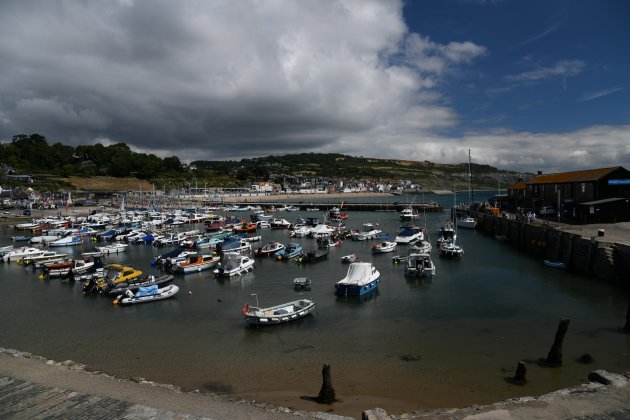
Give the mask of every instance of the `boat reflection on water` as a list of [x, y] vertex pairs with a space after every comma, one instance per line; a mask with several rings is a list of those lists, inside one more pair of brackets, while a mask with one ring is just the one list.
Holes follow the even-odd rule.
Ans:
[[355, 295], [335, 295], [336, 297], [335, 301], [338, 303], [351, 304], [360, 304], [371, 301], [376, 301], [380, 295], [379, 289], [377, 287], [371, 291], [365, 294], [359, 296]]

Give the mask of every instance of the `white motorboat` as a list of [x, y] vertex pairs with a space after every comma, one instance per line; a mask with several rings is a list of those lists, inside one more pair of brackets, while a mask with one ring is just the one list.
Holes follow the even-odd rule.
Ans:
[[20, 259], [20, 260], [28, 257], [41, 254], [43, 250], [38, 248], [28, 247], [21, 247], [8, 251], [1, 256], [1, 260], [9, 262], [13, 260], [14, 261]]
[[424, 239], [424, 231], [422, 227], [416, 226], [411, 225], [409, 226], [403, 226], [401, 232], [395, 237], [394, 241], [399, 244], [408, 244], [420, 240]]
[[383, 231], [376, 229], [372, 223], [363, 223], [360, 230], [356, 230], [352, 232], [351, 239], [355, 241], [360, 241], [377, 238]]
[[68, 236], [58, 239], [47, 244], [51, 247], [72, 246], [82, 245], [82, 238], [78, 236], [70, 235], [68, 235]]
[[402, 221], [406, 221], [417, 220], [419, 217], [419, 213], [410, 206], [401, 210], [399, 214], [401, 222]]
[[229, 253], [224, 255], [225, 259], [224, 263], [219, 263], [219, 267], [214, 270], [214, 274], [220, 277], [231, 277], [240, 275], [253, 270], [255, 261], [251, 258], [237, 253]]
[[109, 245], [97, 247], [95, 248], [104, 255], [121, 253], [126, 251], [128, 246], [127, 244], [119, 243], [113, 243]]
[[397, 243], [395, 242], [388, 241], [384, 241], [377, 244], [373, 245], [372, 250], [373, 253], [384, 253], [393, 252], [397, 245]]
[[407, 258], [405, 266], [405, 275], [409, 276], [422, 277], [433, 277], [435, 274], [435, 265], [431, 259], [429, 254], [423, 253], [414, 254], [410, 254]]
[[291, 225], [291, 223], [285, 219], [273, 219], [268, 223], [270, 223], [270, 227], [273, 229], [283, 229], [287, 228], [288, 229]]
[[346, 255], [341, 257], [341, 262], [345, 263], [349, 263], [358, 262], [360, 259], [359, 255], [355, 254], [349, 254], [351, 255]]
[[477, 224], [477, 220], [472, 217], [468, 216], [466, 217], [462, 217], [458, 219], [456, 223], [458, 227], [470, 229], [474, 229], [475, 228]]

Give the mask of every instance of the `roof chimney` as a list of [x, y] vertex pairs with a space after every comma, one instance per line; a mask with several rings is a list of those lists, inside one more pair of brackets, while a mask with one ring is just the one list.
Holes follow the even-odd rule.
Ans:
[[538, 176], [542, 175], [543, 171], [542, 173], [542, 170], [538, 170], [537, 173]]

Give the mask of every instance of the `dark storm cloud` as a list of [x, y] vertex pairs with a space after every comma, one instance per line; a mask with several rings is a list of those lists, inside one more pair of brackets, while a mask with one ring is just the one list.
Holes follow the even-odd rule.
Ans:
[[[397, 0], [329, 0], [313, 2], [286, 0], [252, 1], [153, 0], [83, 1], [45, 0], [35, 1], [4, 0], [0, 12], [0, 137], [4, 142], [16, 134], [39, 132], [51, 141], [73, 145], [124, 142], [136, 150], [165, 156], [174, 154], [185, 160], [239, 158], [306, 151], [347, 153], [357, 155], [441, 161], [464, 161], [471, 147], [490, 164], [511, 161], [515, 153], [506, 145], [524, 133], [502, 133], [502, 147], [494, 147], [495, 133], [447, 139], [434, 133], [457, 126], [458, 117], [439, 92], [441, 78], [453, 67], [470, 65], [475, 58], [487, 53], [487, 48], [468, 41], [440, 44], [409, 31], [403, 20], [403, 3]], [[588, 162], [591, 151], [586, 145], [577, 156]]]

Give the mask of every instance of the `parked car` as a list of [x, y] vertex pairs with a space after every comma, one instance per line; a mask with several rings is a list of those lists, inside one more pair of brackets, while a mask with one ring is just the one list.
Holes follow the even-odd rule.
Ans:
[[556, 214], [556, 210], [554, 206], [543, 206], [539, 208], [539, 213], [541, 216], [548, 215], [554, 215]]

